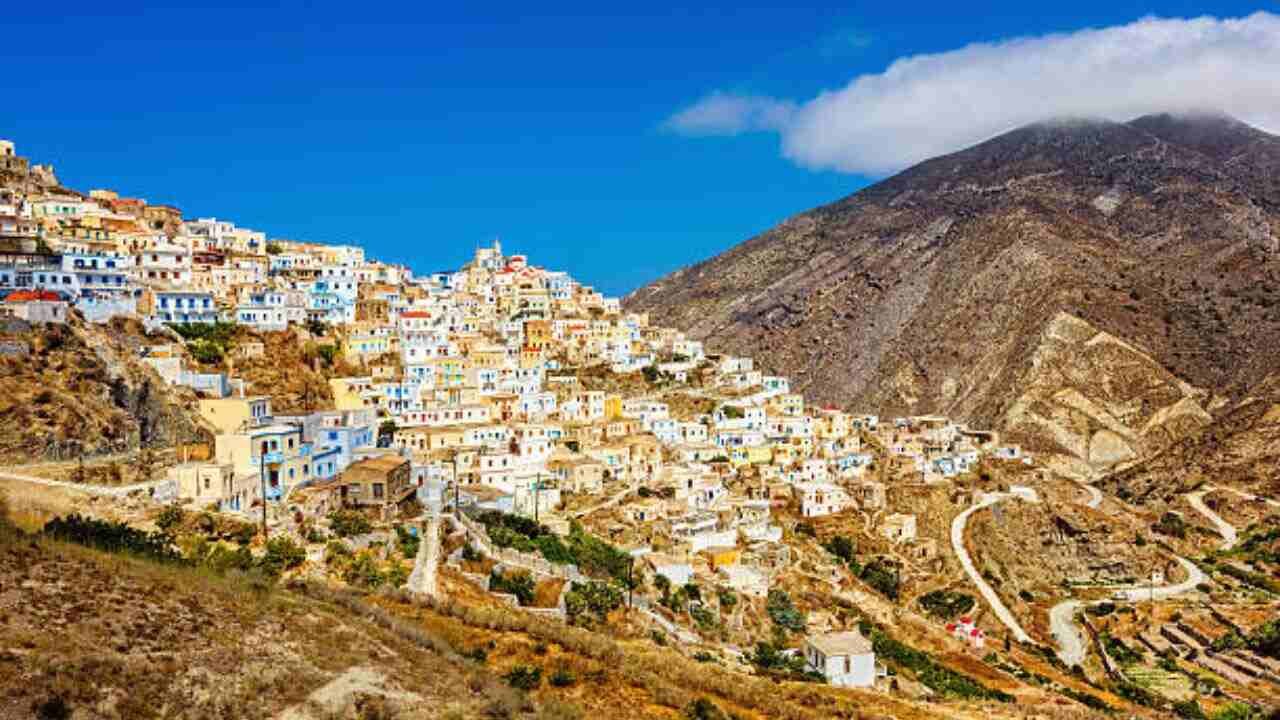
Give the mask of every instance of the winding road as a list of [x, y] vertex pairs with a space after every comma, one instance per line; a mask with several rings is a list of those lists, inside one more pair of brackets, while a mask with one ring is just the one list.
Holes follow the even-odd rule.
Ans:
[[1198, 512], [1210, 521], [1223, 539], [1221, 550], [1229, 550], [1235, 546], [1239, 540], [1238, 532], [1236, 528], [1226, 521], [1203, 502], [1204, 496], [1215, 488], [1206, 487], [1194, 492], [1190, 493], [1185, 496], [1188, 503]]
[[[1051, 632], [1059, 645], [1058, 656], [1069, 666], [1079, 665], [1084, 661], [1086, 647], [1083, 634], [1075, 621], [1075, 613], [1084, 606], [1100, 604], [1109, 600], [1089, 602], [1077, 600], [1066, 600], [1054, 606], [1049, 614]], [[1208, 578], [1200, 568], [1185, 558], [1175, 556], [1175, 560], [1187, 571], [1187, 579], [1180, 583], [1155, 587], [1132, 585], [1116, 589], [1109, 601], [1135, 603], [1144, 601], [1163, 600], [1193, 591], [1197, 585], [1206, 582]]]
[[964, 570], [998, 618], [1010, 631], [1019, 642], [1031, 643], [1032, 639], [995, 591], [977, 570], [965, 546], [964, 539], [965, 527], [970, 516], [974, 513], [1014, 496], [1009, 493], [992, 493], [986, 495], [977, 503], [959, 514], [953, 521], [951, 528], [951, 541], [953, 549]]
[[[1019, 642], [1028, 643], [1034, 642], [996, 592], [977, 570], [965, 546], [964, 538], [967, 521], [975, 512], [992, 506], [1015, 495], [1011, 493], [989, 493], [954, 519], [951, 528], [951, 541], [953, 549], [964, 570], [998, 618]], [[1076, 612], [1086, 605], [1100, 603], [1069, 599], [1055, 605], [1049, 612], [1050, 630], [1057, 643], [1059, 657], [1069, 666], [1080, 665], [1085, 658], [1087, 646], [1082, 631], [1075, 621]], [[1188, 578], [1179, 583], [1155, 587], [1138, 585], [1125, 586], [1114, 590], [1110, 601], [1131, 603], [1166, 599], [1194, 591], [1198, 585], [1207, 581], [1207, 576], [1192, 561], [1175, 555], [1175, 560], [1185, 569]], [[1197, 510], [1212, 520], [1224, 539], [1224, 547], [1233, 546], [1237, 540], [1237, 531], [1203, 504], [1202, 497], [1210, 488], [1188, 495], [1188, 500]], [[1094, 509], [1100, 506], [1104, 496], [1095, 486], [1081, 483], [1081, 487], [1089, 491], [1089, 499], [1083, 504]]]

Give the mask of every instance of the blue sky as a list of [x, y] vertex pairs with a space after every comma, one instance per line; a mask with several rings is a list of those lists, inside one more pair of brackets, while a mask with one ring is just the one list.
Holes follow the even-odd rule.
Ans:
[[2, 10], [0, 137], [16, 140], [21, 154], [55, 165], [64, 184], [80, 189], [103, 187], [181, 207], [188, 217], [216, 215], [279, 237], [363, 244], [373, 255], [424, 271], [461, 264], [475, 245], [493, 239], [616, 295], [727, 248], [789, 216], [857, 190], [898, 158], [872, 163], [784, 148], [791, 136], [774, 132], [692, 132], [672, 127], [669, 117], [714, 92], [806, 101], [907, 56], [945, 52], [973, 43], [1128, 24], [1146, 15], [1241, 17], [1259, 9], [1257, 4], [1168, 2], [984, 3], [857, 3], [846, 6], [744, 5], [686, 8], [661, 4], [476, 4], [282, 3], [272, 8], [83, 4], [71, 0], [55, 6], [15, 2]]

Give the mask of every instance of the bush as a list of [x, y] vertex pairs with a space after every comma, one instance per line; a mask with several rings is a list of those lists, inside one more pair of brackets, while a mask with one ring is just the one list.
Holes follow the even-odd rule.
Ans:
[[147, 532], [132, 527], [125, 523], [93, 519], [74, 514], [56, 518], [46, 524], [42, 531], [43, 534], [56, 539], [110, 552], [136, 555], [153, 561], [183, 564], [190, 564], [174, 547], [172, 537], [166, 532]]
[[780, 589], [774, 589], [769, 591], [766, 604], [766, 609], [772, 622], [778, 627], [795, 632], [801, 632], [806, 628], [807, 620], [805, 614], [795, 608], [788, 593]]
[[402, 555], [407, 559], [415, 559], [418, 553], [421, 540], [419, 536], [411, 533], [401, 525], [397, 525], [395, 529], [398, 545]]
[[516, 665], [502, 677], [512, 687], [522, 690], [529, 691], [536, 689], [541, 686], [542, 673], [541, 669], [535, 666], [525, 665]]
[[1180, 539], [1186, 536], [1187, 527], [1181, 516], [1173, 512], [1165, 512], [1157, 522], [1152, 525], [1152, 531]]
[[280, 575], [283, 571], [297, 567], [306, 560], [306, 551], [287, 537], [274, 537], [267, 544], [266, 553], [259, 563], [264, 571], [271, 575], [276, 576]]
[[1116, 611], [1116, 606], [1113, 602], [1106, 601], [1085, 606], [1085, 612], [1096, 617], [1104, 617], [1113, 613]]
[[41, 702], [35, 703], [33, 707], [33, 713], [38, 720], [69, 720], [72, 715], [72, 709], [60, 695], [55, 695]]
[[1014, 697], [1002, 691], [989, 688], [969, 677], [937, 663], [926, 653], [898, 641], [877, 628], [864, 624], [862, 633], [869, 634], [876, 654], [889, 663], [912, 672], [922, 684], [943, 695], [964, 699], [988, 699], [1011, 703]]
[[716, 705], [706, 698], [702, 697], [693, 701], [686, 706], [683, 712], [683, 717], [689, 720], [729, 720], [729, 716]]
[[576, 681], [576, 675], [566, 668], [559, 668], [549, 676], [549, 681], [552, 686], [560, 688], [572, 686]]
[[897, 600], [899, 592], [899, 577], [898, 570], [880, 557], [863, 567], [859, 575], [861, 580], [891, 600]]
[[594, 581], [583, 583], [573, 582], [569, 591], [565, 595], [566, 613], [571, 622], [589, 620], [591, 615], [598, 620], [603, 621], [609, 613], [622, 606], [623, 599], [621, 590], [609, 583]]
[[355, 554], [346, 565], [342, 572], [342, 580], [350, 585], [370, 589], [374, 589], [384, 584], [387, 580], [379, 568], [377, 563], [368, 551]]
[[1259, 654], [1273, 658], [1280, 659], [1280, 618], [1273, 618], [1254, 629], [1249, 635], [1248, 644], [1251, 649]]
[[325, 563], [331, 566], [338, 563], [343, 562], [350, 558], [352, 554], [349, 548], [343, 542], [336, 540], [332, 540], [326, 545], [325, 554]]
[[922, 596], [919, 600], [919, 604], [927, 613], [943, 620], [947, 620], [968, 612], [975, 606], [975, 599], [971, 596], [961, 593], [945, 590], [936, 590]]
[[185, 513], [182, 508], [175, 504], [171, 504], [165, 506], [157, 518], [156, 523], [161, 530], [169, 531], [181, 525], [185, 518]]
[[364, 514], [353, 510], [338, 510], [331, 513], [328, 517], [333, 532], [340, 537], [345, 538], [366, 534], [372, 531], [372, 524]]
[[824, 543], [824, 548], [829, 552], [847, 564], [854, 560], [856, 551], [856, 545], [851, 539], [845, 536], [834, 536]]
[[535, 591], [535, 583], [531, 575], [525, 571], [513, 571], [501, 573], [495, 567], [490, 576], [490, 590], [494, 592], [507, 593], [515, 595], [520, 605], [527, 606], [533, 602]]
[[1205, 720], [1206, 716], [1196, 699], [1192, 698], [1183, 701], [1173, 702], [1173, 709], [1176, 714], [1181, 717], [1190, 720]]

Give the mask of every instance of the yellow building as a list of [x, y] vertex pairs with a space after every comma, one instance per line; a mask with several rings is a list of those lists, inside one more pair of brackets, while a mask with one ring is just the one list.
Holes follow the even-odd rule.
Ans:
[[376, 406], [376, 402], [372, 395], [373, 382], [371, 377], [358, 377], [354, 378], [333, 378], [328, 381], [334, 400], [336, 410], [356, 410]]
[[272, 416], [269, 397], [263, 396], [237, 397], [219, 399], [203, 399], [199, 401], [199, 415], [214, 428], [218, 434], [235, 432], [269, 422]]
[[616, 420], [622, 417], [623, 409], [623, 399], [621, 395], [610, 395], [605, 398], [604, 407], [605, 419], [611, 421]]

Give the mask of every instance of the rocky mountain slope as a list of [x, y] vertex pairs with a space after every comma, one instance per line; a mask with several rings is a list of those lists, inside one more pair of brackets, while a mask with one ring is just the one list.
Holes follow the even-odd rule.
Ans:
[[0, 463], [28, 462], [34, 459], [69, 459], [137, 449], [141, 446], [165, 448], [180, 442], [196, 442], [207, 438], [195, 414], [195, 397], [187, 390], [169, 387], [151, 368], [139, 361], [137, 352], [140, 345], [172, 342], [171, 337], [148, 338], [138, 322], [118, 320], [104, 327], [82, 322], [77, 318], [64, 325], [28, 326], [20, 321], [10, 321], [0, 328], [0, 339], [6, 350], [0, 357]]
[[1250, 390], [1245, 398], [1223, 410], [1215, 422], [1193, 433], [1146, 461], [1125, 468], [1107, 478], [1103, 484], [1105, 490], [1140, 503], [1152, 500], [1170, 501], [1179, 494], [1204, 484], [1234, 487], [1270, 497], [1280, 497], [1280, 373], [1269, 376]]
[[[939, 412], [1010, 431], [1014, 437], [1097, 467], [1148, 456], [1181, 433], [1204, 425], [1206, 410], [1238, 397], [1276, 368], [1273, 355], [1256, 351], [1280, 344], [1280, 139], [1223, 116], [1161, 116], [1120, 123], [1081, 120], [1043, 123], [1018, 129], [961, 152], [928, 161], [834, 203], [799, 215], [731, 250], [639, 289], [624, 300], [628, 310], [648, 311], [655, 322], [683, 328], [715, 350], [753, 355], [764, 369], [784, 373], [811, 399], [875, 409], [883, 414]], [[1077, 318], [1092, 328], [1056, 351], [1064, 316]], [[1067, 361], [1074, 370], [1046, 369], [1046, 355]], [[1088, 343], [1095, 333], [1112, 340]]]

